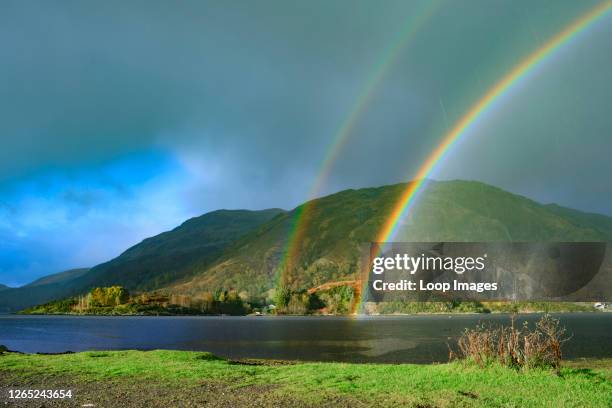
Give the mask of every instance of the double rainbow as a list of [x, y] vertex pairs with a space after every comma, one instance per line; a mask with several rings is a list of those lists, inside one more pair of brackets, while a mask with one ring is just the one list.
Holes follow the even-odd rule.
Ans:
[[[340, 125], [333, 137], [326, 154], [323, 159], [318, 173], [308, 195], [309, 201], [296, 209], [289, 232], [278, 269], [280, 274], [295, 267], [294, 262], [297, 257], [305, 230], [312, 215], [316, 203], [314, 199], [320, 194], [338, 156], [347, 142], [355, 125], [367, 108], [378, 88], [400, 55], [423, 26], [434, 14], [440, 5], [439, 1], [427, 1], [422, 3], [421, 8], [407, 19], [404, 25], [398, 34], [396, 39], [385, 51], [377, 62], [345, 119]], [[277, 280], [283, 278], [278, 275]]]
[[572, 23], [531, 54], [516, 66], [482, 96], [455, 125], [447, 134], [419, 169], [413, 182], [409, 183], [394, 208], [390, 216], [383, 226], [376, 240], [378, 243], [391, 242], [395, 236], [403, 218], [410, 210], [418, 194], [422, 189], [427, 178], [433, 173], [452, 147], [470, 130], [478, 119], [491, 108], [497, 100], [511, 90], [513, 86], [544, 61], [553, 53], [608, 13], [612, 7], [612, 1], [605, 1], [592, 9]]

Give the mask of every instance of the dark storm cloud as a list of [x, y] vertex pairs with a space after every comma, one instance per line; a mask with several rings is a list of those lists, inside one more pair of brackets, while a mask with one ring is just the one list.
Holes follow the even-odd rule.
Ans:
[[[301, 199], [344, 118], [348, 116], [372, 72], [410, 18], [424, 6], [416, 2], [386, 1], [382, 4], [350, 1], [180, 2], [4, 2], [0, 20], [1, 77], [0, 128], [4, 147], [0, 152], [0, 180], [14, 178], [45, 165], [62, 166], [103, 161], [122, 152], [147, 148], [155, 144], [204, 156], [224, 157], [224, 167], [234, 166], [262, 181], [259, 187], [289, 179], [276, 190], [299, 186], [282, 205], [294, 205]], [[535, 42], [545, 40], [591, 5], [572, 2], [501, 2], [494, 7], [483, 7], [487, 2], [474, 1], [462, 3], [444, 1], [400, 54], [353, 130], [352, 141], [340, 157], [329, 188], [396, 181], [408, 178], [415, 164], [431, 149], [444, 131], [440, 102], [448, 111], [448, 121], [456, 120], [482, 92], [532, 49]], [[589, 76], [603, 67], [582, 63], [578, 77]], [[600, 54], [605, 50], [594, 45], [605, 43], [605, 32], [588, 47]], [[384, 161], [370, 153], [385, 144]], [[597, 88], [589, 90], [596, 102], [604, 92]]]
[[[352, 126], [348, 144], [340, 151], [322, 193], [407, 180], [466, 109], [515, 64], [588, 9], [596, 2], [552, 1], [448, 1], [432, 2], [328, 0], [296, 2], [263, 1], [105, 1], [4, 1], [0, 7], [0, 191], [3, 203], [0, 207], [0, 275], [22, 274], [11, 282], [21, 282], [43, 272], [100, 262], [147, 236], [173, 226], [188, 217], [219, 208], [292, 207], [306, 199], [323, 160], [343, 124], [362, 98], [369, 101]], [[438, 178], [474, 178], [542, 200], [612, 214], [608, 175], [612, 173], [612, 162], [604, 156], [610, 149], [610, 93], [612, 57], [609, 16], [536, 71], [475, 129], [440, 168]], [[427, 7], [434, 9], [421, 28], [395, 52], [399, 34]], [[363, 91], [381, 66], [384, 79], [366, 96]]]
[[285, 2], [180, 2], [146, 2], [76, 2], [5, 2], [0, 17], [0, 46], [3, 62], [0, 86], [3, 90], [1, 132], [5, 146], [2, 150], [0, 177], [10, 177], [45, 163], [78, 162], [105, 158], [117, 152], [141, 147], [157, 141], [160, 134], [170, 135], [184, 127], [197, 128], [189, 137], [214, 139], [218, 143], [240, 143], [242, 148], [260, 153], [260, 144], [275, 143], [276, 149], [266, 149], [271, 159], [285, 158], [288, 152], [300, 148], [316, 154], [318, 142], [326, 136], [322, 130], [336, 117], [335, 94], [350, 97], [376, 51], [393, 34], [393, 26], [401, 22], [401, 3], [389, 3], [389, 11], [372, 15], [369, 5], [352, 5], [350, 16], [346, 12], [350, 4], [326, 2], [290, 5]]

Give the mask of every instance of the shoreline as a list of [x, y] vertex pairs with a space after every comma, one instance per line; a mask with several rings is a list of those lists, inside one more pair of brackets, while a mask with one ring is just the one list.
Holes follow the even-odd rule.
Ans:
[[[77, 351], [68, 350], [59, 352], [25, 352], [17, 350], [11, 350], [0, 344], [0, 356], [13, 354], [27, 356], [56, 356], [80, 354], [93, 353], [127, 353], [134, 352], [141, 353], [164, 352], [189, 353], [203, 353], [213, 355], [215, 359], [226, 361], [230, 364], [235, 365], [242, 365], [253, 366], [260, 365], [265, 366], [284, 365], [307, 364], [335, 364], [358, 365], [366, 364], [371, 365], [393, 366], [398, 365], [408, 365], [425, 366], [451, 364], [455, 362], [451, 361], [439, 362], [434, 361], [430, 362], [366, 362], [339, 360], [335, 361], [331, 360], [311, 360], [289, 359], [247, 357], [233, 358], [220, 356], [204, 351], [159, 348], [153, 349], [141, 349], [137, 348], [123, 349], [93, 349]], [[612, 357], [576, 357], [563, 359], [564, 366], [577, 366], [604, 365], [612, 370]]]
[[98, 314], [94, 313], [90, 314], [84, 313], [21, 313], [17, 312], [0, 314], [0, 316], [68, 316], [97, 317], [95, 316], [120, 317], [269, 317], [351, 317], [355, 318], [360, 317], [381, 317], [404, 316], [417, 316], [421, 315], [426, 316], [481, 315], [514, 315], [551, 314], [589, 314], [612, 313], [612, 310], [602, 310], [594, 309], [588, 311], [584, 310], [552, 311], [537, 310], [531, 311], [520, 311], [516, 312], [502, 311], [478, 312], [427, 312], [405, 313], [373, 314], [265, 314], [259, 315], [253, 314], [237, 315], [215, 314]]

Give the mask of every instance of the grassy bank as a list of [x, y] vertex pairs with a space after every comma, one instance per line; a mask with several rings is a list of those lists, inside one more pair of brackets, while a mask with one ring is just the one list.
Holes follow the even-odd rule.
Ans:
[[366, 310], [371, 314], [414, 314], [427, 313], [432, 314], [439, 313], [443, 314], [452, 313], [553, 313], [578, 312], [598, 312], [591, 303], [581, 302], [521, 302], [499, 301], [482, 302], [474, 301], [428, 301], [424, 302], [420, 301], [391, 301], [389, 302], [380, 302], [379, 304], [369, 303], [365, 305]]
[[488, 407], [571, 406], [607, 407], [612, 405], [612, 360], [602, 360], [566, 363], [558, 377], [548, 370], [518, 371], [494, 365], [484, 369], [459, 363], [435, 365], [409, 365], [317, 363], [256, 362], [252, 361], [232, 362], [217, 358], [208, 353], [173, 351], [117, 351], [113, 352], [89, 352], [60, 355], [30, 355], [11, 353], [0, 354], [0, 389], [8, 387], [47, 388], [74, 388], [75, 404], [92, 403], [99, 407], [121, 402], [123, 406], [279, 406], [405, 406], [424, 407], [479, 406]]

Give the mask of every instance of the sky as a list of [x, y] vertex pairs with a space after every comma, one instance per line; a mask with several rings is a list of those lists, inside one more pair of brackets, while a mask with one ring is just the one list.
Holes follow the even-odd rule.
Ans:
[[[318, 194], [408, 181], [446, 132], [482, 94], [515, 65], [598, 2], [594, 1], [526, 0], [397, 1], [323, 0], [292, 2], [271, 0], [249, 1], [33, 1], [6, 1], [0, 7], [0, 283], [17, 286], [54, 272], [105, 262], [144, 238], [175, 227], [188, 218], [221, 208], [292, 208], [306, 200], [331, 145], [382, 64], [383, 73], [352, 125], [346, 143], [338, 152]], [[612, 215], [611, 105], [612, 83], [612, 17], [608, 14], [537, 67], [472, 128], [432, 176], [437, 179], [468, 179], [482, 181], [545, 203], [553, 202], [586, 211]]]

